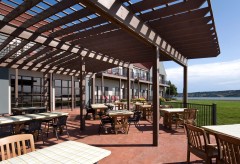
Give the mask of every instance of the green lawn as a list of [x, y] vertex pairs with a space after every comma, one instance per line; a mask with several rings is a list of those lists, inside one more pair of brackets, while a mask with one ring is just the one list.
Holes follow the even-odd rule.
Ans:
[[213, 104], [213, 103], [217, 104], [217, 124], [240, 124], [240, 101], [234, 101], [216, 100], [188, 100], [189, 103], [206, 104]]

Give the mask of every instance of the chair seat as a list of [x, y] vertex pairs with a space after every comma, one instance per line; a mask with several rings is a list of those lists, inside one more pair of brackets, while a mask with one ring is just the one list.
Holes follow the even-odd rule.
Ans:
[[105, 129], [105, 134], [107, 132], [107, 128], [106, 125], [110, 125], [111, 128], [113, 128], [113, 124], [114, 122], [112, 118], [108, 116], [105, 116], [101, 115], [101, 117], [100, 115], [101, 121], [99, 125], [99, 129], [98, 132], [100, 136], [100, 134], [102, 129]]
[[208, 155], [208, 156], [217, 157], [218, 155], [218, 149], [217, 144], [207, 144], [206, 147]]
[[209, 139], [204, 129], [189, 124], [185, 124], [185, 126], [187, 133], [188, 144], [187, 155], [187, 163], [190, 163], [190, 152], [197, 156], [205, 161], [205, 163], [210, 163], [212, 162], [212, 158], [217, 158], [218, 154], [218, 149], [216, 144], [210, 144]]

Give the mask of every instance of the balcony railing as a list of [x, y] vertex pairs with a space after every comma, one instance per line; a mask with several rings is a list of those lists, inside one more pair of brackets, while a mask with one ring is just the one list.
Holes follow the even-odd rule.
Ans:
[[[131, 79], [134, 79], [136, 82], [140, 80], [145, 81], [152, 82], [152, 77], [148, 75], [145, 75], [138, 73], [131, 72], [131, 76], [130, 74]], [[107, 74], [120, 76], [125, 77], [127, 77], [127, 72], [124, 70], [116, 69], [116, 68], [114, 69], [109, 69], [105, 71], [102, 71], [102, 73], [106, 73]], [[160, 84], [169, 85], [169, 81], [163, 80], [159, 80], [159, 82]]]

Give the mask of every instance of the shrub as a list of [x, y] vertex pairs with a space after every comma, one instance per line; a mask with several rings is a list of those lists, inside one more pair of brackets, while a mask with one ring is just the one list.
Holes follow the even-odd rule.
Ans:
[[166, 102], [166, 99], [162, 97], [159, 98], [160, 102]]

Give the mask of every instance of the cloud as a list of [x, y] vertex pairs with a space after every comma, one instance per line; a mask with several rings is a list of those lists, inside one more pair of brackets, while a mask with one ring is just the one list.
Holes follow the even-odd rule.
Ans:
[[[240, 59], [232, 61], [206, 64], [202, 64], [192, 65], [188, 66], [188, 92], [207, 91], [233, 90], [240, 89]], [[178, 87], [178, 93], [182, 93], [183, 83], [183, 69], [181, 66], [177, 68], [172, 68], [166, 69], [167, 75], [168, 80], [169, 80]]]

